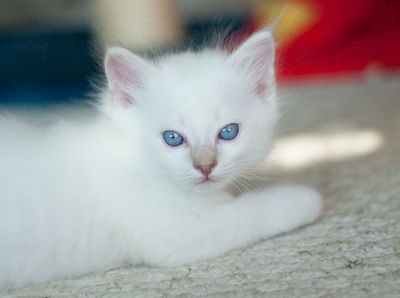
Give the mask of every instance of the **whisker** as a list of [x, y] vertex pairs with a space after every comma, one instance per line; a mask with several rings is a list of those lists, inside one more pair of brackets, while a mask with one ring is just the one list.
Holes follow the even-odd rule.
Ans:
[[236, 182], [240, 184], [242, 186], [248, 191], [249, 191], [249, 190], [244, 182], [240, 180], [236, 180]]
[[270, 178], [254, 174], [247, 171], [243, 171], [245, 172], [233, 172], [236, 176], [241, 177], [243, 177], [247, 179], [253, 180], [270, 180]]
[[236, 185], [234, 181], [232, 181], [229, 183], [233, 184], [240, 193], [240, 194], [244, 194], [243, 193], [240, 188]]
[[239, 163], [247, 162], [257, 160], [261, 159], [258, 157], [249, 157], [247, 158], [242, 158], [237, 160], [238, 164]]
[[247, 188], [246, 186], [246, 189], [255, 190], [259, 188], [259, 184], [258, 186], [255, 182], [254, 184], [254, 181], [248, 180], [243, 180], [241, 181], [243, 185], [247, 185], [249, 187]]

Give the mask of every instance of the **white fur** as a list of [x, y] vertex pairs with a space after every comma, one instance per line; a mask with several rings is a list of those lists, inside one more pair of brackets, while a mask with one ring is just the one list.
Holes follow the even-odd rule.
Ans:
[[[184, 53], [166, 57], [154, 62], [148, 62], [121, 48], [110, 48], [105, 61], [109, 88], [103, 93], [98, 115], [83, 122], [63, 120], [52, 126], [27, 124], [11, 116], [0, 117], [0, 288], [18, 287], [129, 264], [145, 263], [156, 266], [175, 266], [215, 257], [230, 250], [246, 246], [259, 240], [312, 222], [320, 216], [322, 207], [321, 200], [316, 192], [308, 188], [283, 186], [250, 192], [234, 198], [223, 189], [247, 173], [266, 157], [270, 148], [273, 129], [278, 115], [273, 70], [273, 42], [270, 32], [261, 32], [254, 35], [230, 56], [224, 52], [208, 50], [201, 53]], [[209, 177], [213, 182], [203, 183], [204, 175], [193, 166], [193, 152], [205, 145], [216, 152], [218, 162]], [[162, 134], [166, 130], [178, 131], [187, 141], [180, 146], [171, 148], [164, 142]], [[218, 138], [219, 130], [231, 123], [237, 123], [240, 128], [238, 136], [229, 142]]]

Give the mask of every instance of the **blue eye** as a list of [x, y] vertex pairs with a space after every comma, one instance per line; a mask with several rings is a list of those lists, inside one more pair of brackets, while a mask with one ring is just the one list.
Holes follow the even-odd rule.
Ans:
[[235, 138], [238, 134], [239, 130], [239, 126], [236, 124], [233, 123], [228, 125], [221, 130], [218, 137], [224, 140], [231, 140]]
[[168, 145], [173, 146], [173, 147], [178, 146], [184, 143], [185, 141], [181, 135], [173, 131], [167, 131], [163, 133], [163, 137], [165, 141]]

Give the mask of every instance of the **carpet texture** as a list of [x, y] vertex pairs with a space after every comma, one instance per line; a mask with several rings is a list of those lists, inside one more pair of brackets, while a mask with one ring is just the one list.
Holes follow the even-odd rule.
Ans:
[[283, 100], [283, 111], [276, 148], [260, 173], [269, 179], [266, 183], [283, 183], [290, 182], [313, 186], [323, 194], [325, 205], [325, 214], [318, 223], [266, 240], [246, 249], [233, 251], [216, 259], [181, 267], [165, 269], [142, 267], [120, 268], [100, 273], [86, 275], [79, 278], [2, 292], [0, 297], [264, 297], [400, 297], [400, 78], [328, 86], [317, 85], [304, 87], [285, 88], [281, 91]]

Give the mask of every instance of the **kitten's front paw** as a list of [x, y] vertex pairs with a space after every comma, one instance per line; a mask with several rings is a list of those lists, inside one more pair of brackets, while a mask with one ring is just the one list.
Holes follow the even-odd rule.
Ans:
[[323, 205], [321, 197], [319, 193], [315, 190], [307, 187], [301, 186], [288, 186], [286, 187], [282, 187], [283, 191], [287, 192], [287, 197], [290, 204], [292, 204], [292, 207], [295, 217], [298, 217], [301, 222], [300, 225], [303, 225], [311, 223], [318, 219], [322, 215], [323, 209]]
[[270, 236], [280, 233], [289, 231], [298, 227], [312, 223], [322, 215], [323, 206], [321, 197], [319, 193], [311, 188], [300, 186], [279, 186], [270, 188], [258, 193], [260, 202], [263, 202], [265, 226], [267, 229], [267, 235]]

